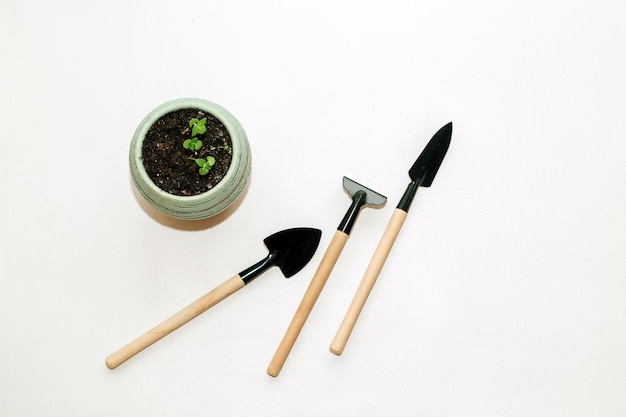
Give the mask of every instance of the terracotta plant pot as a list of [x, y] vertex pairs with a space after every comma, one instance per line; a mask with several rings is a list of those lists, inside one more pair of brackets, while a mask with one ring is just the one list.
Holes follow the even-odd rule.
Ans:
[[[204, 219], [215, 215], [229, 207], [237, 198], [244, 189], [251, 171], [251, 153], [246, 134], [242, 126], [232, 114], [222, 107], [212, 102], [196, 98], [184, 98], [167, 102], [159, 106], [148, 114], [137, 128], [132, 139], [129, 156], [132, 179], [141, 195], [155, 208], [165, 214], [175, 218], [190, 220]], [[144, 165], [142, 154], [142, 149], [145, 137], [155, 123], [163, 116], [182, 109], [196, 109], [211, 115], [225, 126], [232, 142], [231, 153], [232, 157], [230, 165], [223, 178], [209, 190], [200, 194], [191, 196], [177, 195], [165, 191], [155, 184], [148, 174]]]

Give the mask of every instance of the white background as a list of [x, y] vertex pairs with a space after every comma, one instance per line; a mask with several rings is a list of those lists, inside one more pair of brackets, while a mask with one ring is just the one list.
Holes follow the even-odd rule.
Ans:
[[[625, 416], [626, 406], [626, 3], [620, 0], [532, 1], [262, 1], [2, 1], [0, 10], [0, 416], [382, 416]], [[253, 174], [244, 198], [219, 218], [197, 223], [172, 221], [146, 206], [130, 181], [127, 157], [131, 136], [143, 117], [162, 102], [181, 97], [202, 97], [230, 109], [247, 130], [253, 153]], [[104, 365], [105, 357], [266, 254], [262, 239], [278, 230], [301, 226], [318, 227], [324, 232], [317, 254], [303, 271], [288, 281], [275, 269], [111, 372]], [[435, 131], [449, 121], [455, 122], [451, 146], [432, 188], [421, 188], [398, 239], [341, 358], [328, 353], [329, 345], [392, 212], [408, 181], [407, 170]], [[345, 175], [390, 197], [386, 208], [363, 210], [343, 253], [278, 379], [264, 373], [349, 202], [340, 184]]]

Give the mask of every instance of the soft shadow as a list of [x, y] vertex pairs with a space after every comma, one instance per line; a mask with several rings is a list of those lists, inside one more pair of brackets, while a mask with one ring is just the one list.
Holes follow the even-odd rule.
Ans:
[[252, 174], [248, 179], [247, 183], [242, 191], [233, 203], [228, 208], [214, 216], [201, 220], [186, 220], [174, 218], [166, 215], [149, 204], [137, 189], [131, 177], [129, 175], [129, 181], [133, 194], [141, 209], [155, 221], [167, 227], [180, 230], [189, 231], [199, 231], [212, 228], [222, 223], [235, 213], [242, 203], [248, 193], [249, 188], [252, 181]]

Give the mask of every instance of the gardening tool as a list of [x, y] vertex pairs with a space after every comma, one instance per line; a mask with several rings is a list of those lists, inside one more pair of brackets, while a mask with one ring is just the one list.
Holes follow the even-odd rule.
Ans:
[[358, 317], [399, 233], [415, 195], [419, 187], [430, 187], [450, 144], [452, 131], [452, 122], [444, 126], [433, 136], [409, 171], [411, 181], [395, 210], [368, 266], [351, 304], [344, 318], [330, 347], [330, 351], [337, 355], [341, 355]]
[[150, 345], [173, 331], [248, 284], [272, 266], [278, 266], [285, 277], [289, 278], [301, 270], [312, 258], [318, 246], [321, 235], [321, 230], [309, 228], [294, 228], [278, 232], [264, 239], [264, 243], [269, 250], [267, 257], [229, 279], [154, 328], [111, 355], [106, 360], [107, 367], [113, 369]]
[[268, 374], [275, 377], [279, 374], [304, 324], [345, 245], [362, 207], [382, 207], [386, 201], [386, 197], [346, 177], [343, 177], [343, 187], [353, 200], [333, 237], [291, 322], [267, 370]]

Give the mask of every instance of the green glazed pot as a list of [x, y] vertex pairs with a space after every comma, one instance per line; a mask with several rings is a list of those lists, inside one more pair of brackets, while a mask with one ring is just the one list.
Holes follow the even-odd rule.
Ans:
[[[155, 208], [165, 214], [175, 218], [190, 220], [199, 220], [213, 216], [224, 210], [232, 204], [244, 189], [251, 171], [251, 153], [246, 134], [242, 126], [232, 114], [217, 104], [206, 100], [195, 98], [183, 98], [164, 103], [152, 111], [145, 117], [136, 130], [132, 139], [129, 156], [131, 175], [138, 190], [145, 199]], [[209, 191], [195, 196], [179, 196], [168, 193], [155, 185], [148, 175], [144, 167], [142, 159], [142, 147], [144, 138], [153, 123], [163, 116], [171, 112], [187, 108], [199, 109], [211, 114], [219, 120], [227, 129], [232, 139], [232, 159], [231, 164], [224, 178]]]

